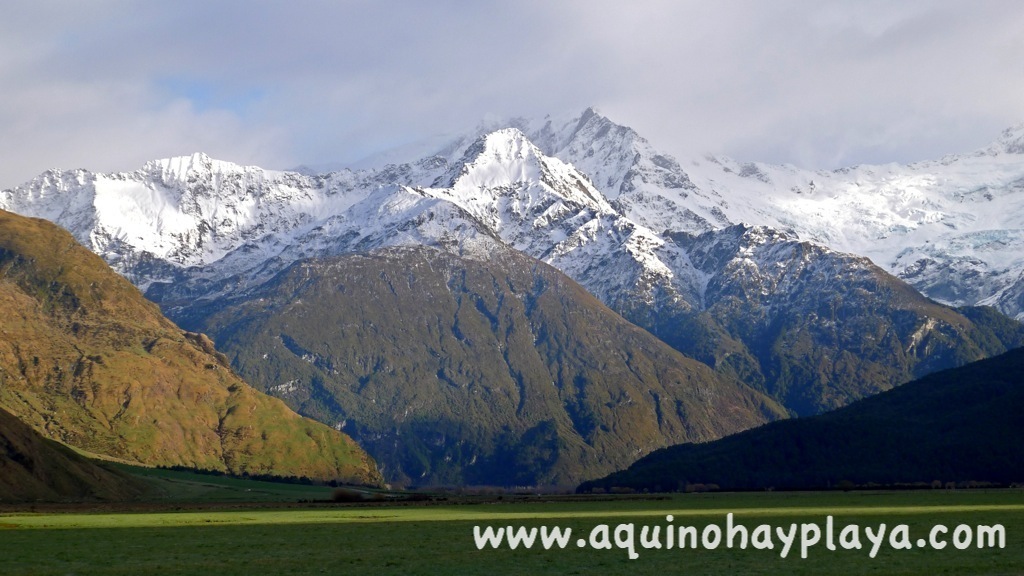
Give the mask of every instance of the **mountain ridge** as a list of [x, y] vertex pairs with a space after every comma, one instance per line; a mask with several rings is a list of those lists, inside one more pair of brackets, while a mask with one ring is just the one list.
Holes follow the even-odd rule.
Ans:
[[[738, 223], [773, 226], [835, 249], [866, 256], [932, 297], [952, 305], [991, 304], [1012, 316], [1022, 313], [1014, 303], [1024, 294], [1017, 279], [1024, 271], [1024, 261], [1012, 255], [1024, 237], [1024, 223], [1012, 219], [1016, 204], [986, 207], [998, 190], [1015, 203], [1024, 174], [1014, 143], [1020, 141], [1018, 130], [1009, 127], [991, 146], [978, 151], [910, 165], [860, 166], [829, 171], [810, 171], [714, 156], [685, 165], [658, 151], [631, 129], [615, 124], [591, 108], [576, 118], [540, 121], [514, 120], [508, 122], [547, 154], [571, 163], [599, 188], [621, 214], [650, 230], [698, 233]], [[281, 198], [260, 196], [278, 184], [289, 197], [308, 200], [308, 210], [277, 219], [252, 221], [252, 201], [209, 207], [204, 217], [186, 230], [174, 230], [179, 250], [141, 245], [141, 250], [186, 266], [205, 264], [261, 234], [287, 232], [311, 223], [311, 213], [337, 212], [353, 200], [331, 201], [389, 183], [416, 188], [435, 188], [443, 174], [465, 154], [477, 137], [463, 137], [434, 155], [415, 162], [362, 171], [347, 170], [313, 177], [234, 165], [199, 154], [151, 162], [139, 172], [116, 175], [122, 183], [145, 172], [160, 172], [160, 182], [188, 182], [187, 174], [209, 172], [213, 190], [224, 190], [222, 182], [236, 178], [246, 182], [233, 196], [259, 200], [269, 211], [282, 212]], [[63, 174], [51, 170], [34, 185], [0, 192], [0, 206], [60, 222], [110, 261], [118, 259], [119, 242], [133, 242], [130, 229], [84, 231], [98, 216], [83, 209], [87, 192], [63, 208], [40, 206], [41, 188], [68, 189], [80, 182], [86, 191], [97, 176], [79, 170]], [[971, 217], [955, 210], [950, 201], [971, 201], [975, 209], [986, 208], [985, 217]], [[889, 205], [874, 216], [865, 217], [872, 195], [888, 198]], [[255, 226], [249, 234], [239, 230], [230, 245], [215, 246], [233, 234], [231, 216], [237, 217], [235, 227]], [[977, 229], [978, 221], [997, 222], [996, 233]], [[945, 171], [944, 184], [928, 174], [931, 169]], [[893, 237], [907, 240], [898, 251], [891, 250]], [[165, 225], [170, 227], [181, 215], [168, 212]], [[840, 189], [862, 190], [855, 194], [836, 195]], [[923, 233], [941, 241], [923, 243]], [[310, 190], [322, 191], [322, 198], [311, 197]], [[949, 166], [970, 165], [962, 170], [949, 170]], [[125, 213], [118, 220], [132, 221], [131, 214]], [[993, 176], [980, 176], [985, 169]]]
[[[922, 375], [921, 370], [947, 367], [1004, 351], [1015, 337], [1012, 330], [989, 330], [994, 317], [979, 314], [972, 320], [919, 298], [911, 307], [901, 282], [856, 253], [837, 249], [890, 222], [892, 214], [861, 218], [875, 181], [899, 175], [882, 196], [907, 224], [883, 244], [898, 247], [896, 240], [944, 225], [922, 185], [895, 166], [809, 174], [793, 169], [714, 158], [684, 165], [657, 151], [638, 134], [589, 109], [577, 118], [536, 122], [517, 120], [505, 127], [459, 138], [436, 154], [408, 164], [312, 176], [239, 167], [199, 156], [153, 164], [149, 172], [114, 175], [66, 174], [59, 187], [40, 178], [27, 187], [0, 192], [0, 203], [92, 224], [75, 232], [175, 318], [186, 318], [199, 303], [254, 290], [294, 262], [407, 245], [429, 246], [461, 256], [506, 245], [558, 268], [615, 311], [690, 355], [754, 386], [781, 379], [811, 391], [790, 410], [812, 414]], [[916, 264], [918, 286], [930, 279], [968, 293], [986, 284], [1012, 300], [1012, 286], [1004, 285], [1012, 266], [1002, 276], [985, 276], [968, 262], [958, 276], [951, 273], [949, 261]], [[870, 316], [868, 331], [843, 330], [833, 317], [835, 309]], [[1015, 173], [1020, 162], [995, 153], [996, 164], [958, 156], [976, 170], [1000, 164], [1004, 169], [991, 182]], [[825, 179], [862, 178], [866, 192], [842, 195]], [[1013, 229], [986, 241], [1000, 259], [1007, 255], [1000, 242], [1013, 246]], [[818, 269], [863, 279], [852, 293]], [[870, 225], [834, 232], [827, 226], [860, 218]], [[108, 223], [86, 218], [89, 193], [100, 198], [93, 213]], [[844, 202], [856, 207], [833, 219], [827, 211]], [[793, 358], [788, 349], [803, 350], [803, 357]], [[983, 191], [969, 196], [988, 203]], [[163, 180], [164, 165], [174, 176]], [[904, 259], [916, 258], [913, 246]]]
[[213, 311], [194, 309], [183, 325], [210, 333], [242, 374], [265, 390], [281, 396], [300, 411], [352, 434], [381, 464], [390, 481], [397, 484], [570, 485], [598, 471], [611, 469], [676, 438], [709, 439], [786, 415], [767, 397], [688, 358], [621, 318], [557, 270], [506, 247], [497, 246], [484, 257], [460, 257], [433, 247], [386, 247], [373, 252], [300, 260], [254, 291], [212, 305]]

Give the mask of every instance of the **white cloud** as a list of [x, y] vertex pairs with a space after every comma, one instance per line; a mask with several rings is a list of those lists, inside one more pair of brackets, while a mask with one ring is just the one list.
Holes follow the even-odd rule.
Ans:
[[1007, 125], [1024, 120], [1024, 13], [1017, 2], [750, 1], [684, 2], [662, 0], [633, 3], [589, 1], [494, 3], [438, 2], [205, 2], [143, 3], [108, 0], [100, 2], [33, 3], [11, 9], [0, 24], [0, 123], [8, 129], [0, 146], [0, 187], [17, 184], [52, 166], [132, 170], [147, 159], [202, 150], [228, 160], [276, 167], [356, 159], [380, 148], [475, 125], [485, 114], [534, 115], [572, 111], [593, 103], [618, 122], [633, 126], [659, 146], [681, 155], [713, 151], [744, 158], [826, 167], [858, 162], [909, 161], [982, 146]]

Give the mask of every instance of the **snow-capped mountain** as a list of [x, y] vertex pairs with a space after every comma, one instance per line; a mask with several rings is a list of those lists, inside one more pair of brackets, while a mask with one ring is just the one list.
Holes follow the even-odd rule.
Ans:
[[654, 149], [639, 134], [589, 110], [577, 119], [561, 123], [549, 123], [531, 133], [544, 150], [582, 169], [607, 194], [618, 211], [630, 219], [659, 232], [667, 230], [697, 233], [739, 223], [770, 226], [840, 251], [865, 256], [934, 299], [954, 305], [988, 304], [1020, 319], [1024, 318], [1024, 124], [1007, 130], [991, 145], [978, 151], [907, 165], [859, 166], [831, 171], [815, 171], [710, 156], [681, 164]]
[[802, 237], [840, 250], [864, 255], [937, 300], [956, 305], [989, 304], [1019, 318], [1024, 318], [1024, 303], [1012, 296], [1021, 292], [1024, 259], [1024, 127], [1007, 130], [997, 142], [978, 152], [908, 165], [862, 166], [828, 172], [808, 172], [789, 167], [737, 163], [728, 159], [710, 159], [688, 170], [698, 186], [730, 196], [733, 204], [743, 208], [736, 215], [778, 227], [792, 229]]
[[544, 155], [519, 129], [509, 128], [493, 132], [478, 139], [434, 186], [417, 190], [428, 196], [448, 201], [460, 207], [511, 247], [559, 268], [614, 308], [621, 308], [625, 302], [638, 299], [652, 303], [656, 292], [678, 293], [692, 290], [694, 274], [684, 255], [648, 228], [637, 224], [619, 213], [582, 172], [556, 158]]
[[0, 192], [0, 208], [50, 220], [64, 226], [81, 242], [102, 256], [117, 270], [145, 290], [154, 283], [180, 281], [186, 269], [203, 278], [217, 280], [260, 268], [289, 249], [298, 250], [299, 258], [319, 230], [324, 236], [335, 230], [338, 220], [357, 220], [363, 236], [373, 236], [372, 226], [387, 227], [374, 214], [388, 212], [404, 223], [413, 217], [407, 210], [423, 196], [412, 195], [394, 182], [436, 172], [440, 174], [446, 166], [431, 166], [427, 162], [398, 169], [357, 173], [346, 171], [312, 176], [247, 167], [212, 159], [203, 153], [151, 162], [133, 173], [97, 174], [83, 170], [47, 172], [26, 185]]
[[767, 390], [803, 414], [835, 406], [932, 370], [997, 353], [1016, 342], [977, 332], [988, 329], [949, 309], [931, 303], [871, 263], [902, 274], [939, 298], [960, 304], [995, 302], [1011, 313], [1024, 282], [1012, 283], [1024, 266], [1019, 255], [1021, 184], [1023, 180], [1021, 131], [1009, 131], [994, 146], [979, 153], [909, 166], [862, 167], [820, 173], [713, 157], [683, 164], [657, 151], [637, 133], [589, 110], [576, 118], [486, 126], [413, 163], [312, 175], [239, 166], [200, 155], [151, 162], [136, 172], [106, 175], [83, 171], [49, 172], [23, 186], [0, 192], [0, 208], [57, 221], [143, 289], [174, 319], [200, 303], [253, 290], [298, 260], [410, 245], [435, 247], [463, 257], [486, 260], [495, 247], [510, 247], [556, 267], [619, 313], [685, 353], [757, 387], [784, 381], [786, 389]]
[[[327, 242], [321, 234], [356, 235], [364, 248], [373, 243], [373, 224], [386, 225], [387, 216], [374, 205], [422, 205], [416, 197], [430, 197], [454, 203], [508, 243], [569, 272], [608, 301], [609, 290], [586, 280], [584, 258], [566, 258], [567, 253], [607, 256], [594, 242], [604, 238], [614, 246], [625, 245], [639, 263], [633, 275], [657, 279], [678, 291], [692, 291], [694, 278], [670, 280], [673, 268], [685, 267], [684, 260], [664, 247], [664, 231], [697, 234], [740, 223], [770, 226], [839, 251], [865, 256], [936, 300], [954, 305], [990, 304], [1012, 316], [1024, 319], [1024, 125], [1007, 130], [995, 143], [979, 151], [911, 165], [858, 166], [834, 171], [817, 171], [709, 157], [682, 163], [658, 151], [637, 133], [589, 109], [575, 118], [535, 121], [520, 119], [486, 125], [419, 161], [371, 169], [311, 175], [243, 167], [197, 155], [151, 162], [135, 173], [103, 175], [83, 171], [49, 172], [21, 187], [0, 192], [0, 208], [59, 222], [144, 289], [178, 267], [207, 266], [224, 259], [223, 271], [204, 276], [236, 275], [296, 245], [307, 247], [292, 254], [304, 254]], [[511, 182], [535, 182], [534, 196], [508, 204]], [[558, 201], [537, 213], [539, 199], [565, 179]], [[532, 227], [494, 220], [521, 219], [530, 210]], [[566, 210], [575, 210], [573, 220], [564, 218]], [[489, 192], [475, 199], [477, 189]]]
[[151, 289], [160, 298], [210, 296], [257, 283], [301, 257], [364, 251], [389, 245], [426, 244], [462, 252], [479, 243], [500, 241], [567, 271], [606, 302], [635, 297], [643, 291], [687, 289], [664, 259], [686, 263], [658, 235], [620, 215], [582, 173], [556, 158], [546, 156], [518, 130], [511, 128], [484, 135], [459, 151], [461, 159], [431, 157], [418, 163], [360, 172], [346, 171], [314, 176], [233, 165], [201, 154], [152, 162], [134, 173], [106, 175], [82, 171], [48, 172], [25, 186], [2, 192], [0, 207], [60, 223], [144, 290]]
[[769, 226], [842, 252], [864, 256], [936, 300], [953, 305], [991, 305], [1012, 316], [1024, 320], [1024, 124], [1006, 130], [995, 142], [981, 150], [908, 165], [858, 166], [830, 171], [816, 171], [712, 156], [681, 162], [659, 151], [637, 133], [589, 109], [577, 117], [560, 120], [513, 120], [544, 153], [564, 160], [586, 174], [620, 214], [658, 233], [666, 231], [700, 233], [740, 223]]

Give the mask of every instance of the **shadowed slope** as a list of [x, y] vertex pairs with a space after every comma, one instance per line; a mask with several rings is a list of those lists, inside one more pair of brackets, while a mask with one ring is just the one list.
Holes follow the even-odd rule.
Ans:
[[113, 500], [125, 500], [141, 495], [146, 491], [147, 485], [143, 481], [104, 467], [100, 464], [87, 460], [66, 447], [42, 437], [38, 433], [5, 410], [0, 409], [0, 502], [9, 501], [88, 499]]
[[807, 488], [833, 487], [844, 481], [857, 484], [965, 481], [1018, 482], [1024, 480], [1024, 445], [1020, 441], [1020, 431], [1024, 426], [1024, 349], [1019, 349], [955, 369], [939, 372], [824, 415], [774, 423], [710, 443], [679, 445], [652, 453], [625, 470], [580, 486], [581, 491], [619, 486], [655, 490], [674, 490], [687, 483], [718, 484], [722, 489]]

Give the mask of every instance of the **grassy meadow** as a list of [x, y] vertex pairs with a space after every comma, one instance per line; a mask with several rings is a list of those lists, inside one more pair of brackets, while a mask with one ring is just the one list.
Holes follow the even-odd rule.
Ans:
[[[967, 491], [693, 494], [643, 499], [495, 498], [361, 505], [294, 502], [330, 498], [330, 488], [280, 485], [226, 478], [197, 478], [183, 473], [153, 472], [167, 500], [119, 510], [104, 506], [12, 509], [0, 513], [0, 574], [78, 575], [295, 574], [986, 574], [1024, 574], [1024, 494], [1020, 491]], [[643, 549], [639, 542], [641, 526], [669, 528], [666, 515], [673, 515], [672, 527], [719, 525], [724, 532], [730, 511], [735, 521], [751, 530], [765, 522], [777, 528], [816, 522], [824, 531], [826, 515], [834, 516], [836, 540], [842, 527], [859, 523], [863, 550], [826, 550], [825, 537], [801, 560], [798, 540], [785, 558], [780, 557], [782, 542], [775, 537], [775, 550], [727, 548], [724, 538], [717, 549]], [[1005, 526], [1006, 544], [1002, 549], [957, 548], [894, 550], [886, 537], [875, 558], [868, 557], [872, 545], [863, 532], [884, 522], [889, 528], [906, 523], [911, 541], [926, 537], [934, 524], [949, 526], [948, 542], [957, 524]], [[539, 537], [533, 549], [476, 549], [473, 526], [572, 527], [572, 538], [564, 549], [542, 550]], [[610, 524], [611, 549], [578, 548], [577, 542], [599, 524]], [[636, 560], [615, 542], [616, 525], [634, 523]]]

